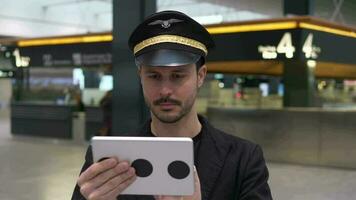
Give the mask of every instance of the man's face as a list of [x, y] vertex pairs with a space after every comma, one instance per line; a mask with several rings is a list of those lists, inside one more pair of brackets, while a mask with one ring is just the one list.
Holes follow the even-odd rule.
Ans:
[[171, 67], [154, 67], [144, 66], [140, 67], [139, 72], [143, 89], [143, 91], [146, 103], [155, 117], [162, 122], [167, 123], [174, 123], [180, 120], [190, 112], [194, 104], [198, 89], [203, 83], [207, 71], [206, 66], [202, 66], [197, 73], [195, 64], [190, 64], [190, 65]]

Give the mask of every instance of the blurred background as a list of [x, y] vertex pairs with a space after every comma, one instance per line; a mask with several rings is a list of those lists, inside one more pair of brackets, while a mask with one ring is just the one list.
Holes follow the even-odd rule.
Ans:
[[134, 62], [127, 45], [127, 39], [134, 27], [148, 15], [157, 11], [177, 10], [185, 13], [204, 25], [213, 36], [217, 47], [210, 52], [207, 60], [208, 74], [205, 84], [199, 91], [197, 107], [200, 114], [206, 116], [213, 125], [229, 133], [258, 143], [263, 149], [270, 172], [270, 185], [275, 199], [334, 199], [343, 200], [356, 199], [356, 85], [356, 0], [248, 0], [133, 0], [129, 1], [113, 0], [1, 0], [0, 12], [0, 200], [49, 199], [70, 199], [90, 138], [95, 135], [113, 135], [134, 130], [147, 119], [149, 115], [143, 100]]

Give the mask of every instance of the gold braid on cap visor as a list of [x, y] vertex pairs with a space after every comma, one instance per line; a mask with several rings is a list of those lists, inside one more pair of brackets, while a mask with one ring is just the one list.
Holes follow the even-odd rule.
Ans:
[[162, 43], [173, 43], [180, 44], [196, 48], [201, 50], [205, 53], [205, 57], [206, 56], [208, 52], [206, 46], [200, 42], [192, 39], [180, 36], [174, 35], [161, 35], [153, 37], [152, 37], [142, 41], [134, 47], [134, 54], [135, 54], [141, 50], [149, 46]]

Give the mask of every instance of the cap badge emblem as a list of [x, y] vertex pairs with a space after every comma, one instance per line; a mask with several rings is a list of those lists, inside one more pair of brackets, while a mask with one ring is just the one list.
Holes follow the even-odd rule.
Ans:
[[184, 20], [174, 19], [170, 19], [168, 20], [157, 20], [148, 24], [149, 25], [160, 25], [164, 28], [168, 28], [172, 25], [170, 24], [181, 22]]

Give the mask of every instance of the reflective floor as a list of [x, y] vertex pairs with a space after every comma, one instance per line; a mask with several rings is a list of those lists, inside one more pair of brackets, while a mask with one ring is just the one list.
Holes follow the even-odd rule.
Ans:
[[[86, 145], [79, 145], [66, 141], [42, 139], [38, 138], [11, 137], [9, 129], [9, 120], [5, 118], [0, 118], [0, 200], [61, 200], [70, 199], [71, 194], [78, 174], [83, 161]], [[278, 200], [346, 200], [356, 199], [356, 171], [340, 169], [315, 167], [274, 163], [268, 163], [270, 174], [270, 184], [274, 198]]]

